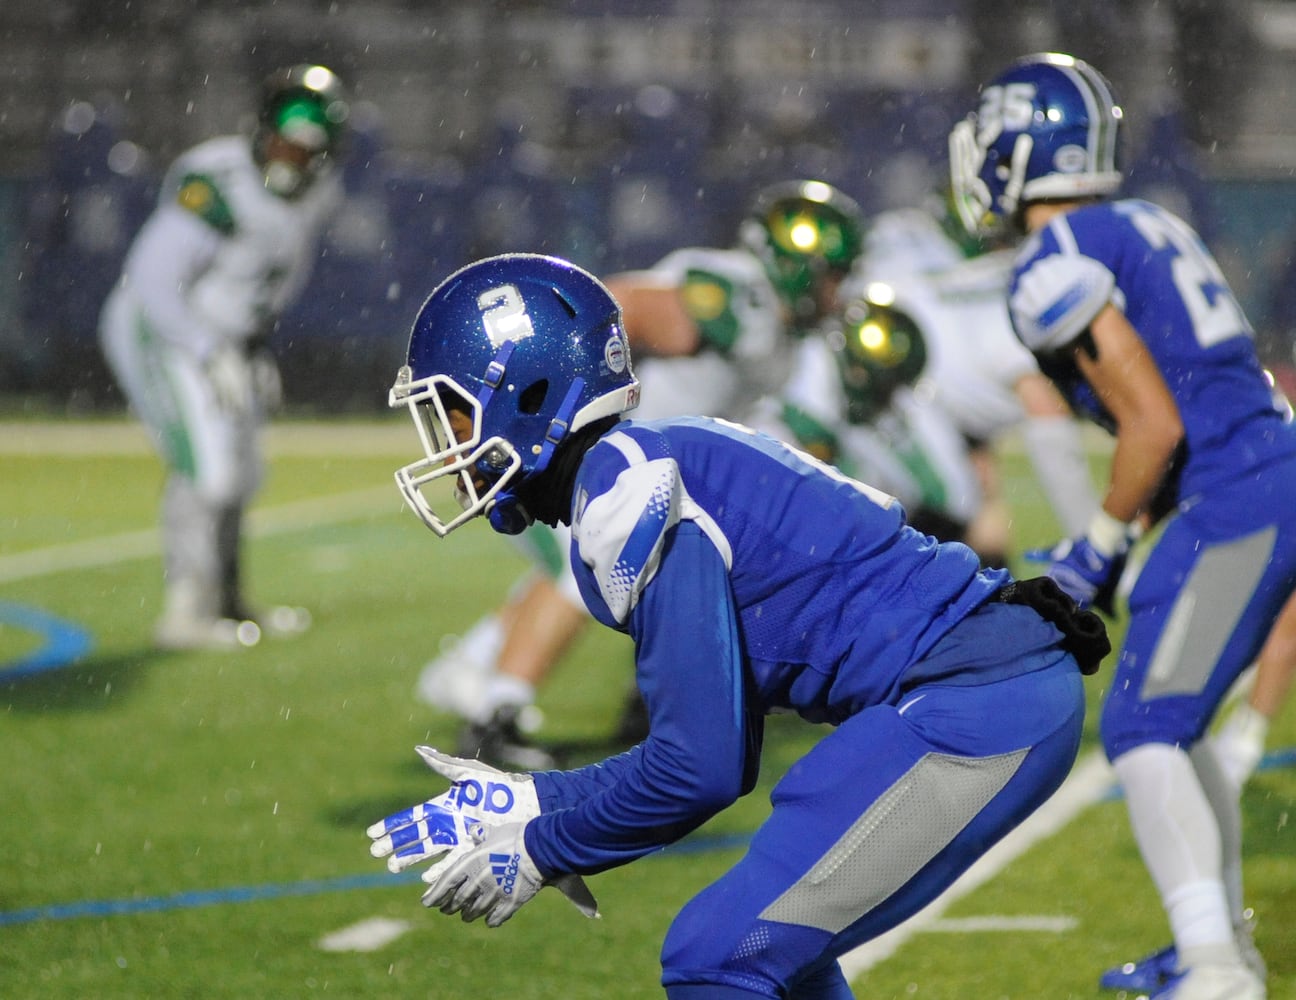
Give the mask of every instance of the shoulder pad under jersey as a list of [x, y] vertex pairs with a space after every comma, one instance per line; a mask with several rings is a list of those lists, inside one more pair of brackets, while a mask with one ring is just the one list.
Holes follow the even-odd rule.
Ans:
[[680, 521], [683, 490], [678, 466], [663, 435], [644, 428], [615, 430], [597, 443], [584, 460], [577, 485], [572, 528], [580, 560], [593, 575], [601, 596], [617, 623], [625, 623], [643, 591], [656, 572], [667, 532]]
[[1107, 267], [1098, 261], [1079, 254], [1054, 252], [1028, 260], [1019, 270], [1011, 290], [1009, 308], [1014, 327], [1023, 344], [1033, 352], [1046, 353], [1066, 348], [1082, 334], [1101, 310], [1116, 297], [1115, 277]]
[[235, 228], [234, 216], [227, 202], [213, 180], [208, 176], [197, 173], [189, 173], [182, 178], [176, 194], [176, 203], [185, 210], [195, 215], [222, 234], [232, 233]]

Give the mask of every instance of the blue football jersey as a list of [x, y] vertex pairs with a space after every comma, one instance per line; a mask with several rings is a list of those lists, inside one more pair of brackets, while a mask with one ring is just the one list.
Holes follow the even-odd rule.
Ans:
[[1255, 352], [1252, 329], [1213, 257], [1188, 225], [1168, 211], [1144, 200], [1128, 199], [1093, 204], [1058, 216], [1026, 241], [1018, 258], [1010, 293], [1010, 313], [1019, 338], [1037, 356], [1080, 413], [1111, 429], [1111, 418], [1070, 361], [1068, 350], [1108, 303], [1121, 310], [1147, 346], [1176, 401], [1185, 429], [1185, 451], [1176, 490], [1179, 498], [1190, 496], [1296, 451], [1296, 439], [1285, 427]]
[[935, 679], [980, 684], [1038, 669], [1057, 660], [1057, 630], [1026, 610], [1040, 634], [1005, 651], [988, 641], [940, 643], [1010, 579], [1006, 570], [981, 571], [975, 552], [960, 544], [940, 544], [906, 525], [902, 507], [891, 498], [761, 433], [710, 418], [680, 418], [656, 422], [623, 422], [603, 436], [583, 457], [573, 495], [572, 564], [583, 597], [596, 619], [634, 638], [637, 682], [649, 712], [650, 737], [632, 750], [587, 768], [536, 775], [543, 813], [527, 827], [527, 845], [540, 870], [593, 872], [625, 862], [673, 841], [754, 786], [765, 714], [789, 709], [814, 722], [840, 723], [874, 705], [895, 705], [912, 686]]
[[769, 437], [742, 426], [713, 420], [692, 418], [673, 421], [624, 423], [588, 454], [578, 478], [573, 525], [573, 564], [586, 604], [600, 622], [633, 635], [658, 623], [637, 621], [634, 612], [640, 595], [653, 583], [672, 530], [683, 521], [698, 526], [721, 554], [727, 569], [746, 660], [762, 710], [791, 709], [815, 721], [838, 721], [864, 706], [894, 698], [907, 668], [919, 660], [948, 630], [1007, 580], [1004, 574], [980, 574], [977, 555], [963, 545], [942, 546], [906, 526], [902, 507], [893, 499]]

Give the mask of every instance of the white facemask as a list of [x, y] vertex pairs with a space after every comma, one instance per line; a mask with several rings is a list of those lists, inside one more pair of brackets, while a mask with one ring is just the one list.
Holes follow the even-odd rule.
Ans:
[[266, 189], [281, 197], [288, 198], [298, 194], [306, 185], [307, 173], [292, 163], [272, 159], [265, 164], [263, 173]]

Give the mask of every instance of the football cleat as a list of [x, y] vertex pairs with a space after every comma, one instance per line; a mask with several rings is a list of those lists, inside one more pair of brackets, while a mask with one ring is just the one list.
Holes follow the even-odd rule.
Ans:
[[1132, 993], [1148, 993], [1161, 987], [1178, 972], [1178, 960], [1176, 948], [1173, 944], [1133, 962], [1128, 962], [1107, 970], [1101, 975], [1099, 985], [1102, 989], [1126, 991]]
[[206, 651], [237, 650], [257, 645], [261, 641], [262, 631], [256, 621], [227, 618], [206, 618], [174, 613], [163, 616], [156, 625], [154, 636], [155, 645], [160, 649], [170, 651]]
[[486, 723], [468, 723], [461, 732], [456, 752], [459, 757], [479, 760], [493, 766], [516, 771], [537, 771], [554, 769], [558, 766], [554, 755], [528, 738], [521, 730], [519, 719], [522, 709], [516, 706], [499, 707]]
[[1266, 1000], [1266, 991], [1263, 981], [1243, 963], [1232, 965], [1205, 965], [1194, 967], [1175, 975], [1158, 990], [1151, 994], [1150, 1000]]

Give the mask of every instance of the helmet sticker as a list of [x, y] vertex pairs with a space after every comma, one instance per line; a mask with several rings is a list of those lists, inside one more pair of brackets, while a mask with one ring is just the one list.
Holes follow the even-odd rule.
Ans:
[[482, 317], [486, 332], [492, 346], [498, 349], [507, 341], [519, 342], [534, 335], [534, 328], [518, 289], [510, 284], [490, 289], [480, 294], [476, 303], [482, 311]]
[[1059, 171], [1065, 173], [1078, 173], [1084, 171], [1088, 164], [1088, 154], [1084, 148], [1073, 144], [1058, 149], [1053, 158], [1054, 167]]
[[608, 337], [604, 349], [604, 359], [609, 369], [614, 373], [619, 374], [624, 371], [627, 363], [626, 350], [625, 344], [619, 331], [615, 331]]

